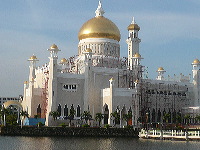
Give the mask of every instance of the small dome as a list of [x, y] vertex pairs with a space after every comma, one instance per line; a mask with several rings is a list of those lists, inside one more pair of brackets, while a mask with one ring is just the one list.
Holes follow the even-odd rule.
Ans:
[[136, 53], [132, 56], [136, 58], [141, 58], [141, 55], [138, 53]]
[[136, 78], [135, 83], [139, 83], [139, 80], [137, 79]]
[[66, 63], [68, 61], [64, 58], [63, 57], [60, 61], [60, 63]]
[[93, 51], [89, 48], [88, 48], [84, 51], [87, 52], [91, 52]]
[[109, 81], [114, 81], [114, 80], [113, 76]]
[[138, 30], [139, 32], [140, 28], [137, 24], [131, 24], [126, 28], [129, 30]]
[[193, 64], [199, 64], [200, 62], [198, 59], [195, 59], [193, 62]]
[[49, 48], [52, 49], [58, 49], [57, 45], [55, 44], [54, 44]]
[[157, 71], [164, 71], [164, 68], [163, 67], [159, 67]]
[[24, 84], [28, 84], [28, 81], [24, 81]]
[[37, 60], [37, 57], [34, 55], [30, 57], [29, 60]]

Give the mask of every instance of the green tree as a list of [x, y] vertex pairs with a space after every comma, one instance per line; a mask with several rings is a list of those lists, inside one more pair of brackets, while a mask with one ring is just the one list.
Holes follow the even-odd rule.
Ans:
[[58, 119], [56, 118], [59, 117], [59, 112], [57, 111], [52, 111], [48, 114], [53, 117], [54, 121]]
[[198, 116], [197, 116], [194, 118], [198, 121], [200, 121], [200, 115]]
[[92, 114], [91, 116], [90, 111], [84, 111], [81, 115], [81, 119], [84, 119], [87, 123], [88, 121], [89, 120], [92, 118]]
[[114, 119], [114, 127], [116, 124], [120, 124], [120, 114], [116, 111], [112, 113], [111, 112], [111, 117], [115, 118]]
[[170, 114], [169, 113], [165, 113], [163, 117], [163, 120], [167, 123], [168, 123], [170, 118]]
[[70, 112], [68, 117], [70, 121], [70, 125], [71, 127], [71, 122], [74, 118], [76, 112], [72, 104], [70, 111]]
[[18, 118], [17, 114], [13, 114], [15, 113], [11, 114], [8, 114], [6, 117], [6, 124], [12, 125], [16, 125], [17, 124], [17, 120]]
[[188, 126], [189, 123], [190, 118], [191, 120], [190, 114], [189, 116], [188, 114], [184, 116], [185, 122]]
[[[13, 122], [11, 118], [15, 118], [11, 115], [15, 114], [13, 112], [13, 110], [12, 112], [10, 108], [4, 108], [4, 106], [1, 110], [0, 114], [1, 118], [1, 121], [4, 122], [5, 126], [7, 123], [7, 116], [8, 118], [9, 122], [8, 120], [9, 123], [7, 124], [11, 123], [12, 125], [12, 121]], [[11, 116], [9, 116], [10, 114]]]
[[122, 119], [126, 121], [128, 127], [128, 123], [131, 118], [132, 120], [132, 113], [127, 113], [129, 114], [123, 114]]
[[100, 127], [100, 124], [102, 120], [104, 117], [105, 116], [101, 113], [97, 113], [95, 117], [95, 120], [98, 121]]

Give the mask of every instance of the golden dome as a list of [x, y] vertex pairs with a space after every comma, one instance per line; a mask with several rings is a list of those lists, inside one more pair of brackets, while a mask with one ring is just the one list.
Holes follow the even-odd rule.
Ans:
[[136, 53], [132, 56], [136, 58], [141, 58], [141, 55], [138, 53]]
[[196, 58], [193, 62], [193, 64], [197, 64], [200, 63], [200, 61], [197, 59]]
[[163, 67], [159, 67], [157, 71], [164, 71], [164, 68]]
[[50, 48], [51, 49], [58, 49], [57, 45], [53, 44]]
[[89, 20], [85, 23], [84, 23], [79, 32], [78, 36], [79, 40], [85, 39], [88, 38], [106, 38], [113, 39], [119, 41], [120, 41], [120, 32], [117, 26], [110, 20], [102, 16], [97, 16], [99, 17], [95, 17]]
[[64, 58], [63, 57], [60, 61], [60, 63], [66, 63], [68, 61]]
[[88, 48], [84, 51], [87, 52], [91, 52], [93, 51], [89, 48]]
[[131, 24], [126, 28], [129, 30], [138, 30], [139, 32], [140, 28], [137, 24]]
[[34, 54], [33, 56], [31, 56], [29, 60], [37, 60], [37, 58]]

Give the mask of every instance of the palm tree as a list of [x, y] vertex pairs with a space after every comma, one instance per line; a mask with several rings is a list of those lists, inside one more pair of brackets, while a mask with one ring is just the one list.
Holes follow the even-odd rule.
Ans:
[[90, 111], [84, 111], [81, 115], [81, 119], [85, 119], [85, 120], [87, 123], [89, 119], [90, 120], [92, 118], [92, 114], [91, 116]]
[[112, 113], [111, 112], [111, 117], [115, 118], [114, 119], [114, 127], [115, 125], [120, 123], [120, 114], [116, 111]]
[[198, 116], [197, 116], [194, 118], [198, 121], [200, 121], [200, 115]]
[[169, 113], [165, 113], [163, 117], [163, 120], [167, 123], [168, 123], [170, 118], [170, 114]]
[[127, 113], [129, 114], [123, 114], [123, 117], [122, 120], [123, 118], [126, 122], [128, 127], [128, 123], [129, 121], [132, 117], [132, 113]]
[[48, 114], [53, 117], [54, 121], [58, 119], [56, 118], [59, 117], [59, 112], [57, 111], [52, 111]]
[[105, 116], [101, 113], [97, 113], [95, 117], [95, 120], [99, 122], [99, 127], [102, 120], [104, 117]]
[[1, 121], [5, 123], [3, 124], [6, 125], [6, 116], [7, 116], [12, 113], [10, 109], [8, 107], [7, 109], [3, 107], [0, 112]]
[[186, 125], [190, 124], [189, 123], [190, 118], [191, 119], [190, 115], [185, 115], [184, 117]]
[[72, 104], [70, 111], [70, 113], [68, 117], [70, 121], [70, 125], [71, 127], [71, 122], [74, 118], [74, 116], [76, 112]]

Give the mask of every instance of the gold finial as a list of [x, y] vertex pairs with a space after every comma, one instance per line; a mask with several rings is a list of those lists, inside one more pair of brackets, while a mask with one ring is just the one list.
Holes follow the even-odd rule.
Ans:
[[57, 45], [55, 44], [54, 44], [49, 48], [52, 49], [58, 49]]

